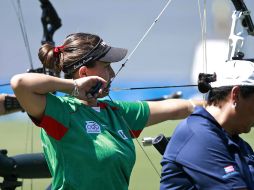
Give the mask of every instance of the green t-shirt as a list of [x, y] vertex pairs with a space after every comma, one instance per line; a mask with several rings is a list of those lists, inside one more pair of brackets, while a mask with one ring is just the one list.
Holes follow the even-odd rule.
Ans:
[[41, 137], [44, 153], [51, 173], [53, 177], [52, 189], [85, 190], [100, 190], [104, 189], [111, 190], [127, 190], [132, 169], [135, 162], [135, 147], [132, 138], [138, 136], [145, 126], [147, 122], [150, 113], [148, 104], [145, 102], [138, 102], [132, 103], [103, 100], [98, 101], [98, 107], [94, 108], [84, 105], [78, 99], [71, 97], [58, 97], [49, 93], [47, 96], [47, 102], [44, 116], [38, 125], [43, 128], [41, 133]]

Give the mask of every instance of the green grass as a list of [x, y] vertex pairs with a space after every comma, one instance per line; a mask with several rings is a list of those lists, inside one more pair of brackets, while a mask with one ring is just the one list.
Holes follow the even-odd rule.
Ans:
[[[23, 120], [19, 120], [14, 117], [9, 117], [9, 119], [0, 120], [0, 149], [8, 149], [8, 155], [11, 156], [18, 154], [22, 154], [32, 152], [41, 152], [41, 147], [39, 137], [39, 129], [32, 124], [29, 119]], [[136, 147], [137, 157], [136, 164], [133, 170], [129, 190], [140, 190], [142, 189], [151, 190], [159, 189], [159, 176], [151, 165], [140, 146], [135, 141]], [[150, 127], [144, 130], [138, 140], [141, 145], [143, 144], [141, 142], [143, 137], [154, 137], [159, 134], [165, 134], [165, 136], [170, 136], [178, 122], [179, 121], [169, 121], [161, 124]], [[37, 179], [35, 180], [24, 180], [23, 190], [27, 190], [31, 189], [42, 190], [46, 188], [50, 183], [50, 179]], [[161, 156], [154, 147], [142, 147], [145, 151], [155, 166], [157, 171], [160, 173], [161, 168], [160, 165]], [[254, 146], [254, 129], [251, 133], [242, 135], [244, 139], [248, 141], [253, 148]], [[21, 190], [21, 188], [17, 188], [17, 190]], [[0, 177], [0, 183], [2, 180]], [[33, 133], [33, 137], [31, 137]]]

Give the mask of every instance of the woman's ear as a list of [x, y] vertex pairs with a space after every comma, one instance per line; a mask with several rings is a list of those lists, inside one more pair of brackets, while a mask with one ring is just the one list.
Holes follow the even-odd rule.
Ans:
[[78, 73], [79, 73], [79, 77], [83, 77], [87, 76], [87, 67], [86, 66], [82, 66], [81, 68], [80, 66]]

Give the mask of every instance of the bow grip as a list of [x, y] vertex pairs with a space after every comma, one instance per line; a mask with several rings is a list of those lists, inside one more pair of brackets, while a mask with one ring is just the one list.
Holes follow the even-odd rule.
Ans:
[[96, 85], [92, 87], [88, 93], [89, 94], [93, 95], [92, 96], [93, 98], [95, 94], [97, 94], [102, 86], [102, 82], [100, 81], [98, 81]]

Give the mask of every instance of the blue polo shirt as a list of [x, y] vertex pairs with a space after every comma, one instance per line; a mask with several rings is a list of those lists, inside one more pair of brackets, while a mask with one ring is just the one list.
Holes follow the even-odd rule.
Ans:
[[174, 190], [178, 189], [185, 190], [201, 189], [208, 190], [229, 190], [233, 189], [246, 188], [249, 190], [254, 190], [254, 154], [252, 148], [242, 139], [238, 136], [230, 137], [210, 114], [203, 107], [196, 107], [195, 111], [187, 118], [181, 122], [174, 132], [164, 154], [163, 158], [161, 162], [162, 170], [160, 185], [160, 190]]

